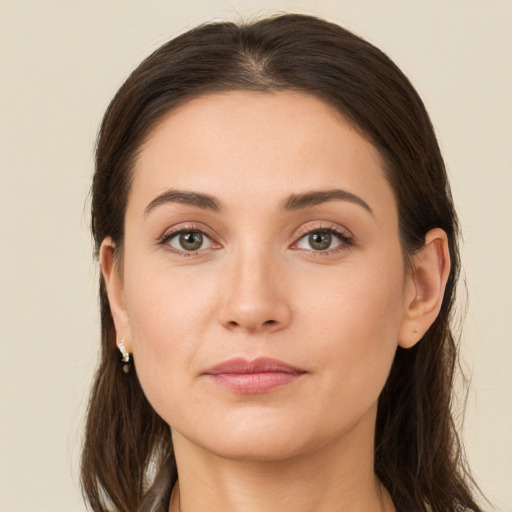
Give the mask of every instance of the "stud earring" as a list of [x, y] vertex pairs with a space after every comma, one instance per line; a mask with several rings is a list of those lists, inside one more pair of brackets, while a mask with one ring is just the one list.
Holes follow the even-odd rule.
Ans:
[[128, 373], [130, 369], [130, 354], [126, 349], [124, 344], [125, 340], [125, 338], [123, 338], [117, 345], [120, 352], [121, 352], [123, 365], [123, 372]]

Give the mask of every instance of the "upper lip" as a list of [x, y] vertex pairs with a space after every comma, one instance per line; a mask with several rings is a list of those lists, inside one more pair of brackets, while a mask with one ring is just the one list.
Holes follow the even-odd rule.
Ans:
[[224, 361], [214, 366], [206, 371], [205, 374], [213, 375], [224, 374], [249, 374], [271, 372], [296, 373], [305, 373], [305, 370], [293, 366], [279, 360], [265, 357], [262, 357], [249, 361], [243, 358], [236, 358]]

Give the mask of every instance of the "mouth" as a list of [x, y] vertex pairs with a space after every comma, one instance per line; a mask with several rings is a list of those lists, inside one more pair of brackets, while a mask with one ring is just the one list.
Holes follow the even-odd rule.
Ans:
[[222, 362], [206, 371], [205, 375], [215, 384], [241, 394], [251, 394], [264, 393], [272, 390], [272, 389], [290, 384], [308, 372], [304, 370], [290, 365], [282, 361], [269, 358], [259, 358], [252, 361], [248, 361], [242, 358], [237, 358]]

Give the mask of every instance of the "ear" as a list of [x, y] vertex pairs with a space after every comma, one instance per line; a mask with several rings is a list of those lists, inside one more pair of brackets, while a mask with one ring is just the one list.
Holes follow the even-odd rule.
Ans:
[[115, 248], [115, 244], [109, 236], [102, 241], [99, 253], [100, 265], [108, 297], [110, 308], [115, 325], [117, 342], [119, 343], [122, 339], [125, 339], [124, 343], [127, 351], [131, 353], [132, 351], [131, 335], [129, 321], [125, 306], [123, 282], [119, 267], [114, 256]]
[[406, 278], [404, 312], [399, 330], [398, 343], [402, 348], [411, 348], [420, 340], [436, 318], [440, 311], [450, 270], [450, 260], [447, 235], [442, 229], [434, 228], [427, 233], [424, 246], [412, 256], [411, 268]]

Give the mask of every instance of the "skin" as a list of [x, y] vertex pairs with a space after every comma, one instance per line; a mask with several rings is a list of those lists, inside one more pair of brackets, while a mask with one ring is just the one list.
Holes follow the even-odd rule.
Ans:
[[[412, 257], [412, 267], [406, 266], [399, 237], [397, 205], [376, 149], [327, 105], [309, 95], [287, 92], [264, 94], [232, 92], [201, 97], [178, 107], [154, 128], [140, 152], [127, 205], [122, 268], [115, 264], [113, 241], [105, 239], [100, 256], [117, 333], [133, 356], [140, 381], [149, 402], [172, 428], [179, 478], [170, 510], [195, 511], [358, 511], [394, 510], [391, 500], [373, 473], [373, 446], [377, 399], [386, 381], [397, 346], [410, 347], [420, 339], [439, 311], [449, 268], [446, 234], [437, 228], [427, 234], [424, 248]], [[264, 356], [278, 359], [304, 371], [298, 379], [261, 393], [239, 393], [214, 383], [204, 372], [219, 363], [237, 356], [249, 360]], [[351, 194], [296, 209], [282, 209], [289, 196], [336, 189]], [[208, 194], [220, 205], [219, 211], [161, 196], [171, 190]], [[176, 233], [182, 230], [205, 233], [200, 250], [187, 252]], [[309, 234], [334, 228], [342, 235], [331, 234], [330, 248], [321, 250]]]

